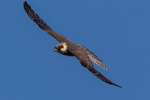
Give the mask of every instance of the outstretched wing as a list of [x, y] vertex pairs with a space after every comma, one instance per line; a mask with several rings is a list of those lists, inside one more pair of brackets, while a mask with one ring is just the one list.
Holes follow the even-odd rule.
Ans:
[[43, 30], [45, 31], [52, 36], [57, 40], [60, 42], [65, 40], [69, 40], [67, 38], [55, 32], [41, 19], [31, 8], [29, 4], [25, 1], [24, 4], [24, 8], [29, 17]]
[[99, 72], [92, 66], [91, 65], [87, 65], [87, 69], [100, 79], [105, 82], [109, 84], [114, 85], [118, 87], [122, 88], [122, 87], [112, 82], [104, 76]]
[[112, 82], [104, 76], [98, 71], [95, 69], [93, 65], [88, 56], [89, 55], [84, 54], [86, 53], [75, 51], [70, 51], [75, 57], [76, 55], [76, 57], [84, 67], [85, 67], [97, 77], [103, 81], [109, 84], [114, 85], [118, 87], [122, 88], [122, 87]]

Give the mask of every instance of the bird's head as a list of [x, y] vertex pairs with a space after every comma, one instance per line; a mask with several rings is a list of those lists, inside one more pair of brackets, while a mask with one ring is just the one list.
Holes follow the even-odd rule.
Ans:
[[67, 44], [65, 43], [61, 43], [59, 44], [54, 47], [54, 51], [55, 51], [59, 53], [63, 54], [67, 52]]

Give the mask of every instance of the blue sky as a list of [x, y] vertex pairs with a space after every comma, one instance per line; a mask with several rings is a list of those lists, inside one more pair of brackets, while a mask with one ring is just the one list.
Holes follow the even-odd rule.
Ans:
[[76, 43], [84, 46], [98, 56], [107, 66], [108, 70], [105, 70], [95, 64], [94, 65], [96, 69], [113, 82], [123, 87], [122, 89], [105, 83], [100, 80], [91, 73], [85, 68], [81, 66], [78, 60], [74, 57], [69, 57], [61, 55], [54, 51], [54, 46], [59, 43], [52, 37], [42, 30], [28, 17], [23, 8], [23, 4], [24, 0], [3, 0], [0, 4], [0, 28], [1, 26], [0, 33], [0, 100], [148, 100], [150, 91], [150, 62], [149, 64], [150, 48], [150, 1], [148, 0], [140, 1], [142, 0], [29, 0], [27, 1], [38, 15], [55, 31], [61, 34]]

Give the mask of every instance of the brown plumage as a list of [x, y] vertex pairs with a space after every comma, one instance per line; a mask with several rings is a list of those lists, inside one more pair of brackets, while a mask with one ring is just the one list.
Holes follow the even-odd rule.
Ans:
[[122, 88], [122, 87], [112, 82], [108, 79], [95, 69], [91, 61], [91, 60], [98, 65], [105, 69], [107, 69], [104, 63], [95, 55], [87, 49], [84, 47], [80, 45], [76, 44], [69, 40], [65, 37], [55, 32], [40, 18], [31, 8], [29, 4], [25, 1], [24, 4], [24, 8], [29, 17], [43, 30], [45, 31], [52, 36], [58, 41], [61, 43], [57, 45], [56, 45], [54, 49], [54, 51], [55, 51], [64, 55], [70, 56], [74, 56], [79, 60], [81, 64], [91, 72], [97, 77], [103, 81], [109, 84], [114, 85], [118, 87]]

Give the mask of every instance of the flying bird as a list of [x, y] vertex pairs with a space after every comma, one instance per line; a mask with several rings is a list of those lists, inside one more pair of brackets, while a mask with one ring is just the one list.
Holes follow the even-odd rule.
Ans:
[[104, 65], [103, 61], [98, 58], [95, 54], [91, 52], [83, 46], [74, 43], [65, 37], [55, 32], [40, 18], [33, 10], [29, 4], [26, 1], [22, 4], [24, 4], [24, 8], [29, 17], [43, 30], [45, 31], [50, 35], [56, 39], [60, 44], [59, 44], [54, 47], [54, 51], [55, 51], [63, 55], [70, 56], [74, 56], [80, 61], [81, 65], [85, 67], [86, 68], [97, 77], [103, 81], [111, 85], [114, 85], [118, 87], [122, 88], [122, 87], [112, 82], [104, 76], [98, 71], [95, 69], [91, 61], [92, 61], [98, 65], [105, 69], [107, 69], [105, 63]]

